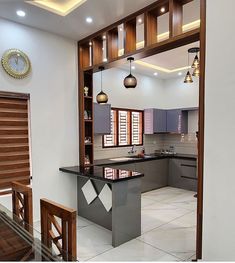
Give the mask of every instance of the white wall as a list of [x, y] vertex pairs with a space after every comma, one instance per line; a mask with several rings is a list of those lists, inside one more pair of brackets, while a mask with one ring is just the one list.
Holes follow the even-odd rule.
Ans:
[[[124, 78], [128, 75], [128, 71], [116, 68], [103, 71], [103, 90], [109, 95], [109, 102], [114, 107], [122, 107], [138, 109], [151, 108], [160, 108], [165, 109], [191, 107], [198, 107], [199, 85], [198, 78], [194, 78], [194, 82], [191, 84], [184, 84], [184, 77], [176, 78], [165, 80], [158, 79], [157, 77], [151, 77], [133, 72], [133, 74], [137, 79], [137, 87], [134, 89], [126, 89], [123, 84]], [[100, 72], [94, 74], [94, 101], [96, 101], [95, 95], [100, 92]]]
[[[134, 89], [126, 89], [123, 84], [124, 78], [129, 74], [127, 71], [115, 68], [107, 70], [103, 71], [103, 88], [104, 92], [108, 94], [109, 98], [108, 103], [111, 103], [112, 107], [118, 107], [138, 109], [143, 109], [147, 107], [163, 107], [163, 94], [162, 90], [163, 86], [163, 81], [156, 78], [153, 78], [139, 74], [133, 73], [137, 79], [137, 87]], [[100, 72], [94, 74], [94, 101], [96, 101], [95, 97], [100, 91]]]
[[175, 108], [194, 107], [198, 107], [199, 103], [199, 83], [198, 78], [193, 78], [194, 82], [190, 84], [185, 84], [184, 81], [184, 75], [183, 77], [165, 80], [164, 83], [164, 108], [166, 109]]
[[218, 0], [207, 0], [207, 35], [206, 39], [207, 43], [206, 52], [206, 65], [205, 130], [204, 182], [204, 206], [203, 229], [203, 260], [218, 261], [235, 261], [235, 208], [235, 200], [234, 196], [235, 192], [235, 174], [234, 167], [235, 145], [234, 137], [235, 131], [235, 123], [234, 119], [235, 113], [235, 83], [234, 64], [235, 56], [233, 51], [235, 44], [235, 38], [233, 26], [235, 23], [234, 13], [235, 5], [235, 0], [228, 0], [224, 1]]
[[[76, 208], [76, 179], [70, 175], [65, 174], [58, 171], [59, 167], [78, 164], [78, 138], [77, 115], [77, 66], [76, 43], [58, 36], [0, 19], [0, 56], [6, 50], [10, 48], [19, 48], [28, 54], [32, 64], [32, 72], [29, 77], [23, 80], [16, 80], [10, 77], [0, 68], [0, 90], [3, 91], [30, 93], [31, 125], [32, 147], [32, 163], [34, 214], [34, 220], [39, 220], [39, 199], [45, 197], [71, 207]], [[10, 205], [10, 197], [0, 197], [0, 203], [4, 200], [4, 204]]]

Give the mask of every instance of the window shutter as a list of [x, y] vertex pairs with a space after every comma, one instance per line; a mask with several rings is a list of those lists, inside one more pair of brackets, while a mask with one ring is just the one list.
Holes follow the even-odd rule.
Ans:
[[119, 140], [119, 144], [120, 146], [129, 145], [130, 143], [129, 137], [130, 133], [130, 113], [128, 111], [124, 111], [120, 110], [118, 111], [119, 115], [119, 135], [118, 133]]
[[143, 134], [142, 125], [142, 112], [134, 112], [134, 111], [130, 114], [132, 114], [132, 140], [131, 144], [133, 145], [137, 145], [142, 144], [142, 138]]
[[1, 190], [10, 188], [13, 181], [17, 181], [24, 184], [30, 184], [30, 167], [29, 144], [29, 140], [28, 107], [28, 99], [8, 98], [3, 96], [2, 98], [0, 93], [0, 188]]

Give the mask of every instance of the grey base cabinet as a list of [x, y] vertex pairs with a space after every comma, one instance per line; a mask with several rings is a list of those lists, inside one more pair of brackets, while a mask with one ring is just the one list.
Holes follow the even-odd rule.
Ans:
[[169, 160], [167, 159], [160, 159], [158, 160], [146, 161], [127, 164], [113, 165], [113, 167], [125, 170], [128, 170], [137, 171], [144, 174], [144, 177], [140, 179], [142, 179], [141, 191], [142, 193], [167, 186], [168, 170], [169, 165], [168, 164]]
[[197, 165], [196, 160], [178, 159], [174, 158], [169, 160], [169, 168], [168, 185], [172, 187], [180, 188], [193, 191], [197, 191]]

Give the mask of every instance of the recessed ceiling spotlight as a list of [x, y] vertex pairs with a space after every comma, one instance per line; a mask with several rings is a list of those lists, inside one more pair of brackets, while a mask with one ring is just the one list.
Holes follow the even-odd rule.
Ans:
[[165, 11], [165, 7], [163, 7], [160, 9], [161, 13], [164, 13]]
[[152, 75], [157, 76], [158, 74], [158, 72], [156, 72]]
[[178, 75], [181, 76], [182, 76], [182, 72], [179, 72]]
[[92, 42], [90, 40], [89, 45], [90, 46], [92, 46]]
[[134, 70], [135, 70], [135, 66], [131, 66], [131, 69]]
[[93, 21], [94, 20], [90, 17], [87, 17], [86, 20], [87, 23], [92, 23]]
[[139, 24], [143, 23], [142, 22], [142, 18], [139, 18], [138, 21]]
[[25, 17], [26, 13], [22, 10], [17, 10], [16, 13], [19, 17]]
[[106, 35], [103, 35], [102, 39], [103, 38], [104, 41], [106, 39]]
[[122, 31], [123, 31], [123, 28], [121, 26], [119, 30]]

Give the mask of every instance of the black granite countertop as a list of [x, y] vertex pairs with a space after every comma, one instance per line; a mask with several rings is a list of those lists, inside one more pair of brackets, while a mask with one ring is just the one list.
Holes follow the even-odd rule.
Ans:
[[[187, 154], [150, 154], [148, 155], [143, 156], [145, 157], [129, 156], [125, 156], [129, 159], [123, 160], [118, 160], [117, 158], [103, 159], [96, 160], [94, 161], [94, 165], [98, 166], [102, 166], [120, 164], [125, 164], [138, 162], [142, 162], [154, 160], [169, 158], [186, 159], [191, 160], [195, 160], [197, 159], [197, 155]], [[117, 160], [114, 160], [115, 159]]]
[[133, 171], [129, 171], [118, 169], [111, 168], [107, 167], [96, 166], [86, 167], [86, 168], [78, 166], [74, 166], [72, 167], [67, 167], [59, 168], [59, 170], [63, 172], [72, 174], [76, 176], [80, 176], [92, 179], [95, 179], [111, 183], [113, 183], [121, 181], [128, 180], [140, 177], [143, 177], [144, 175], [138, 172]]

